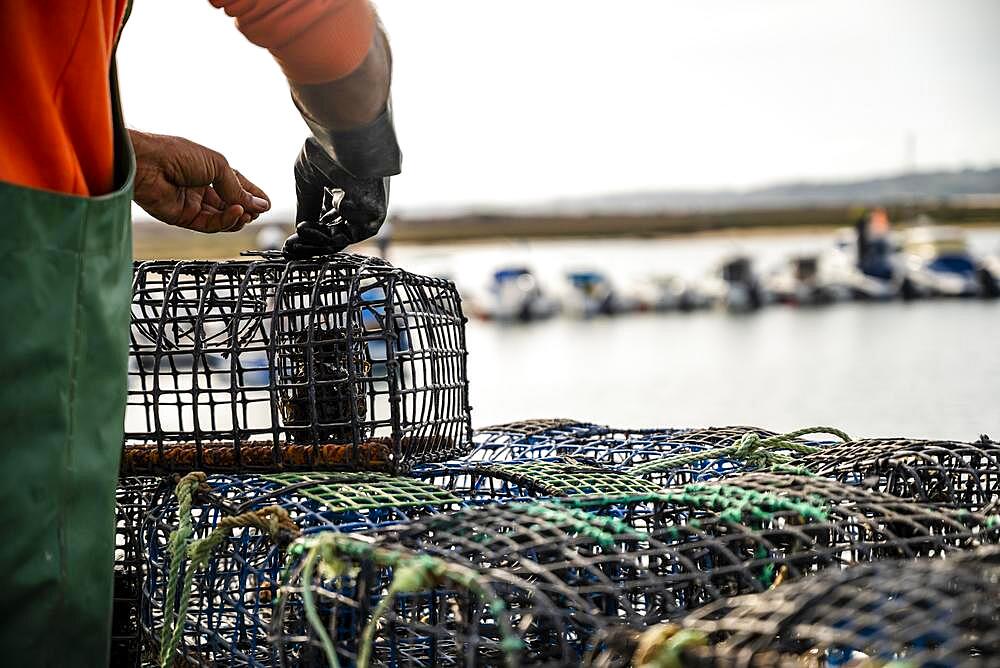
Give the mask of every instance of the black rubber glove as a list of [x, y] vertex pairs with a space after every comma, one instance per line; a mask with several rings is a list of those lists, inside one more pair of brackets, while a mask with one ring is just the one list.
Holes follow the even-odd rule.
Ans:
[[349, 173], [333, 160], [314, 138], [310, 137], [305, 143], [295, 165], [295, 172], [298, 223], [294, 234], [285, 241], [283, 252], [289, 258], [305, 258], [338, 252], [350, 245], [374, 236], [386, 218], [389, 189], [389, 177], [358, 178]]
[[400, 172], [401, 156], [394, 131], [391, 110], [388, 105], [381, 115], [369, 125], [352, 130], [332, 132], [318, 125], [302, 113], [313, 134], [305, 143], [295, 165], [298, 231], [286, 240], [283, 250], [288, 258], [302, 258], [339, 252], [349, 245], [374, 236], [386, 218], [389, 190], [389, 177]]

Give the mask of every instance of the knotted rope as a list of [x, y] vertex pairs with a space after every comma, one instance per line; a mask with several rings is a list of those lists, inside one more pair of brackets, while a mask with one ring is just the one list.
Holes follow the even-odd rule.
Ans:
[[[371, 665], [373, 648], [378, 625], [395, 603], [396, 595], [428, 591], [445, 582], [465, 588], [487, 602], [491, 612], [498, 616], [506, 609], [505, 603], [480, 582], [480, 574], [472, 568], [423, 554], [407, 554], [390, 548], [376, 547], [341, 534], [325, 533], [310, 538], [308, 542], [298, 541], [290, 552], [293, 556], [305, 553], [302, 575], [302, 592], [305, 615], [323, 650], [329, 667], [339, 668], [339, 663], [333, 643], [317, 610], [312, 589], [312, 580], [318, 563], [322, 563], [330, 575], [338, 576], [349, 572], [350, 566], [346, 560], [370, 560], [380, 566], [394, 569], [393, 579], [386, 593], [380, 600], [360, 637], [356, 667], [367, 668]], [[502, 635], [501, 648], [504, 652], [506, 663], [512, 667], [517, 665], [516, 653], [523, 649], [523, 642], [514, 633], [507, 620], [497, 617], [497, 625]]]
[[811, 471], [792, 465], [793, 458], [779, 450], [788, 450], [801, 454], [811, 454], [820, 451], [821, 447], [809, 445], [797, 440], [801, 436], [817, 434], [823, 434], [835, 436], [845, 442], [851, 440], [845, 432], [831, 427], [811, 427], [765, 438], [752, 431], [744, 433], [738, 442], [727, 446], [707, 449], [644, 462], [633, 467], [630, 472], [640, 475], [667, 471], [671, 469], [681, 467], [700, 461], [728, 457], [742, 461], [755, 467], [783, 472], [811, 475]]
[[[164, 623], [161, 631], [160, 658], [160, 668], [169, 668], [182, 637], [194, 575], [197, 570], [206, 566], [214, 553], [235, 528], [255, 528], [274, 542], [297, 537], [300, 530], [283, 507], [273, 506], [221, 518], [217, 525], [207, 537], [190, 542], [193, 531], [193, 509], [195, 492], [208, 490], [205, 473], [192, 471], [178, 482], [175, 492], [178, 499], [178, 528], [171, 533], [169, 541], [170, 557], [167, 592], [164, 604]], [[174, 614], [181, 563], [189, 559], [182, 586], [179, 603]]]

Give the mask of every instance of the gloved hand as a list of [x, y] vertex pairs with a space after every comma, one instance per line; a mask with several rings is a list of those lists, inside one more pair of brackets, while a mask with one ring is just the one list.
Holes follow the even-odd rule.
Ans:
[[386, 218], [389, 189], [389, 177], [358, 178], [348, 172], [336, 162], [313, 136], [306, 140], [294, 167], [297, 201], [297, 231], [285, 241], [283, 252], [289, 258], [305, 258], [338, 252], [346, 247], [375, 235]]

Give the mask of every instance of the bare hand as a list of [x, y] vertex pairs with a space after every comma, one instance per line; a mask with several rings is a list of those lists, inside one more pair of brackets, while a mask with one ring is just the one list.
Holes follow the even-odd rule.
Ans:
[[238, 231], [271, 206], [263, 191], [231, 167], [224, 156], [203, 146], [179, 137], [151, 134], [130, 130], [137, 166], [134, 190], [134, 201], [150, 215], [168, 224], [206, 233]]

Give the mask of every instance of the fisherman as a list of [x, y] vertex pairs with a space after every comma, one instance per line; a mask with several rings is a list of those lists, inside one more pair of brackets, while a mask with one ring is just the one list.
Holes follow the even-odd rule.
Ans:
[[[113, 577], [114, 495], [123, 435], [131, 281], [130, 200], [166, 223], [206, 233], [237, 231], [271, 207], [264, 192], [232, 167], [222, 154], [184, 139], [125, 129], [119, 103], [113, 53], [128, 12], [127, 0], [0, 2], [0, 208], [4, 233], [0, 249], [0, 453], [0, 574], [0, 634], [5, 664], [17, 666], [107, 666]], [[285, 242], [285, 252], [293, 258], [334, 251], [375, 234], [385, 215], [389, 176], [399, 173], [400, 158], [388, 106], [391, 58], [385, 35], [368, 0], [210, 0], [236, 20], [236, 26], [253, 43], [268, 49], [285, 73], [294, 102], [312, 132], [295, 163], [298, 231]], [[339, 217], [323, 213], [331, 188], [343, 191]]]

